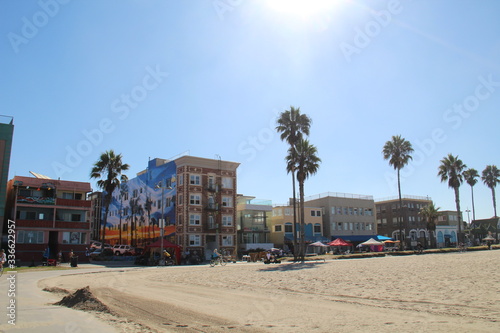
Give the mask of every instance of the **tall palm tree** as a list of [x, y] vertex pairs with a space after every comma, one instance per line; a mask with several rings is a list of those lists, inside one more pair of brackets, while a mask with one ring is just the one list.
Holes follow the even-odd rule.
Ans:
[[90, 177], [92, 179], [99, 179], [97, 182], [97, 186], [105, 192], [104, 197], [104, 204], [105, 210], [102, 237], [102, 243], [105, 244], [105, 234], [108, 214], [109, 212], [109, 208], [114, 190], [119, 186], [121, 182], [126, 182], [128, 179], [126, 175], [122, 174], [125, 171], [129, 169], [129, 165], [122, 162], [122, 154], [115, 154], [114, 150], [110, 150], [102, 153], [98, 161], [96, 161], [91, 170]]
[[392, 136], [391, 140], [386, 142], [383, 148], [383, 156], [385, 160], [389, 160], [389, 164], [394, 167], [397, 172], [398, 185], [399, 205], [401, 212], [399, 218], [399, 231], [400, 249], [403, 250], [403, 241], [402, 228], [403, 230], [402, 222], [403, 218], [402, 209], [402, 201], [400, 179], [400, 170], [406, 165], [407, 165], [412, 158], [411, 154], [414, 150], [410, 142], [401, 137], [401, 134], [396, 136]]
[[123, 201], [125, 197], [128, 192], [128, 187], [126, 182], [122, 182], [120, 185], [120, 204], [119, 219], [120, 217], [119, 224], [119, 244], [123, 244], [122, 241], [122, 218], [124, 214]]
[[494, 217], [497, 217], [496, 204], [496, 200], [495, 189], [496, 185], [500, 182], [500, 170], [494, 165], [489, 165], [482, 171], [482, 175], [481, 179], [483, 180], [484, 184], [488, 186], [491, 190], [492, 192], [492, 196], [494, 211]]
[[462, 236], [462, 220], [460, 208], [459, 187], [463, 182], [464, 178], [463, 173], [467, 166], [456, 156], [451, 155], [453, 154], [448, 154], [448, 156], [442, 159], [439, 168], [438, 176], [440, 176], [442, 182], [448, 181], [448, 186], [454, 189], [455, 195], [455, 200], [457, 212], [458, 222], [458, 242], [460, 243], [463, 241]]
[[305, 251], [305, 225], [304, 196], [304, 184], [306, 179], [315, 174], [319, 168], [319, 164], [321, 163], [321, 159], [317, 155], [317, 148], [309, 143], [309, 141], [305, 139], [301, 139], [294, 147], [289, 149], [289, 152], [286, 159], [289, 170], [291, 165], [294, 165], [294, 168], [297, 172], [297, 180], [299, 184], [300, 208], [300, 256], [302, 261], [304, 261]]
[[[308, 136], [311, 123], [311, 119], [305, 114], [301, 114], [300, 109], [290, 106], [290, 110], [286, 110], [280, 114], [280, 116], [277, 121], [276, 131], [281, 134], [280, 137], [282, 141], [286, 141], [290, 146], [290, 148], [294, 148], [297, 143], [301, 140], [304, 135]], [[293, 212], [294, 216], [293, 227], [293, 231], [294, 261], [297, 257], [296, 252], [297, 245], [296, 224], [296, 200], [295, 177], [295, 169], [287, 166], [287, 170], [292, 176], [293, 204]]]
[[464, 179], [471, 188], [472, 202], [473, 220], [475, 220], [475, 211], [474, 194], [473, 187], [477, 184], [478, 180], [477, 179], [479, 176], [478, 171], [472, 168], [469, 168], [463, 172]]
[[427, 226], [427, 229], [429, 232], [431, 243], [431, 247], [434, 248], [436, 247], [435, 241], [436, 219], [439, 217], [440, 213], [439, 214], [440, 207], [435, 207], [434, 203], [430, 203], [432, 204], [427, 205], [421, 209], [419, 213], [426, 222]]

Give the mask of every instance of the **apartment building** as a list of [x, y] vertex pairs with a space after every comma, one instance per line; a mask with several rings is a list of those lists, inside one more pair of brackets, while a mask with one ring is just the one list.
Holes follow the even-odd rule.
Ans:
[[84, 258], [85, 249], [89, 244], [91, 228], [89, 217], [92, 203], [85, 198], [91, 190], [90, 183], [60, 180], [54, 180], [32, 172], [35, 177], [27, 177], [17, 176], [10, 180], [7, 185], [8, 195], [6, 214], [8, 218], [15, 221], [16, 239], [16, 258], [24, 262], [40, 264], [43, 259], [42, 253], [49, 247], [51, 258], [56, 258], [58, 252], [62, 251], [68, 260], [67, 254], [72, 250], [75, 254]]
[[[276, 247], [294, 251], [293, 250], [294, 231], [296, 234], [298, 240], [300, 236], [300, 211], [297, 206], [296, 213], [298, 214], [296, 219], [297, 223], [294, 229], [294, 214], [293, 205], [278, 205], [272, 208], [272, 214], [269, 225], [271, 231], [270, 240]], [[323, 213], [321, 207], [313, 207], [309, 204], [303, 208], [304, 211], [305, 243], [311, 243], [319, 241], [325, 242], [329, 240], [324, 237], [323, 218], [322, 220]]]
[[394, 239], [400, 240], [400, 224], [402, 239], [406, 248], [415, 247], [418, 242], [429, 248], [431, 237], [437, 237], [430, 234], [426, 223], [420, 214], [420, 210], [433, 202], [430, 197], [402, 195], [402, 206], [400, 206], [399, 197], [394, 197], [382, 199], [375, 202], [376, 210], [376, 216], [378, 231], [379, 234], [390, 237]]
[[327, 192], [306, 198], [306, 204], [321, 207], [323, 214], [324, 235], [330, 239], [340, 238], [354, 242], [362, 242], [377, 235], [377, 228], [375, 223], [374, 210], [375, 209], [373, 196], [343, 193]]
[[272, 200], [263, 200], [250, 196], [238, 195], [237, 200], [237, 229], [238, 239], [237, 241], [239, 250], [244, 250], [262, 248], [269, 248], [274, 246], [270, 241], [270, 230], [268, 225], [272, 212]]
[[106, 241], [111, 244], [128, 244], [142, 247], [162, 238], [183, 247], [183, 251], [187, 250], [207, 258], [215, 248], [232, 253], [236, 250], [236, 187], [237, 183], [236, 172], [239, 163], [225, 161], [218, 159], [209, 159], [185, 155], [171, 160], [156, 158], [148, 162], [148, 167], [115, 190], [107, 219]]

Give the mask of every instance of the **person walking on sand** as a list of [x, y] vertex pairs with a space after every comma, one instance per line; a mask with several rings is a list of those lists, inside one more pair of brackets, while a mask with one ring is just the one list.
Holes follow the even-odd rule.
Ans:
[[7, 261], [5, 251], [4, 249], [0, 249], [0, 267], [1, 269], [6, 261]]

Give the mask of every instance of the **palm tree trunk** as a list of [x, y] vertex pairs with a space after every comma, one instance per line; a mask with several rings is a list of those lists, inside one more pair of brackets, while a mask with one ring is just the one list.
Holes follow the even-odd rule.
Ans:
[[104, 221], [103, 225], [102, 238], [102, 245], [104, 249], [105, 240], [105, 236], [106, 230], [107, 218], [109, 209], [109, 205], [107, 202], [105, 209]]
[[[458, 226], [458, 231], [457, 242], [460, 243], [462, 242], [462, 235], [461, 229], [462, 231], [461, 225], [462, 223], [461, 218], [460, 207], [459, 192], [459, 188], [457, 187], [454, 188], [455, 192], [455, 199], [457, 212]], [[456, 244], [457, 246], [460, 244]]]
[[399, 232], [400, 248], [401, 252], [403, 250], [403, 246], [402, 225], [403, 215], [402, 198], [401, 194], [400, 177], [400, 170], [398, 167], [397, 171], [398, 185], [399, 205], [400, 210], [399, 223]]
[[292, 179], [293, 199], [293, 225], [292, 229], [293, 233], [293, 246], [294, 262], [297, 261], [297, 250], [298, 252], [297, 243], [297, 234], [296, 225], [297, 221], [296, 204], [296, 190], [295, 173], [296, 172], [292, 171]]
[[493, 205], [494, 209], [494, 217], [497, 217], [496, 202], [496, 198], [495, 191], [494, 187], [491, 188], [492, 192]]
[[304, 180], [300, 178], [299, 183], [300, 207], [300, 251], [301, 261], [304, 262], [305, 260], [305, 225], [304, 220], [305, 216], [304, 207]]
[[475, 219], [475, 210], [474, 197], [473, 186], [471, 186], [472, 202], [473, 219], [474, 221]]

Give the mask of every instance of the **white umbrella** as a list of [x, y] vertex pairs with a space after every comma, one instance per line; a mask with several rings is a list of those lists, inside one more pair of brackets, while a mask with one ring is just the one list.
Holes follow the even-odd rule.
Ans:
[[372, 238], [370, 238], [370, 239], [360, 244], [365, 245], [369, 245], [367, 246], [374, 245], [383, 245], [384, 243], [378, 241]]
[[330, 246], [322, 243], [323, 242], [318, 241], [310, 244], [308, 245], [310, 246], [314, 246], [323, 247], [327, 247]]

